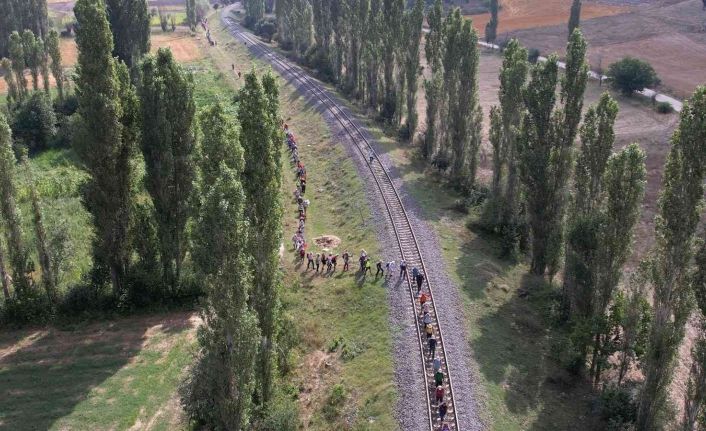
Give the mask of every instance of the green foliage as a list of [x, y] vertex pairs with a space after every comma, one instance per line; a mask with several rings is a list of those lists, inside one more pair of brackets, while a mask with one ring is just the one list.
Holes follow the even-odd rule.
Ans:
[[523, 128], [519, 142], [520, 177], [525, 186], [526, 192], [528, 219], [532, 237], [532, 258], [531, 271], [537, 275], [543, 275], [547, 269], [551, 278], [557, 271], [561, 255], [566, 191], [572, 158], [572, 151], [581, 113], [588, 69], [585, 57], [587, 45], [580, 32], [576, 29], [567, 45], [566, 72], [561, 80], [560, 102], [563, 106], [555, 111], [555, 90], [558, 74], [556, 57], [550, 57], [547, 62], [535, 65], [531, 74], [532, 78], [525, 92], [525, 104], [528, 110], [523, 122]]
[[0, 112], [0, 213], [7, 244], [9, 260], [15, 292], [14, 298], [17, 304], [25, 302], [33, 302], [36, 297], [29, 275], [31, 268], [28, 251], [23, 234], [21, 215], [16, 203], [17, 197], [15, 170], [16, 161], [12, 146], [12, 141], [10, 133], [10, 129], [4, 116]]
[[670, 153], [667, 160], [663, 178], [663, 190], [659, 200], [659, 209], [655, 227], [656, 243], [652, 256], [648, 264], [648, 281], [653, 290], [654, 318], [650, 335], [650, 344], [644, 361], [646, 377], [638, 412], [637, 429], [642, 430], [650, 429], [667, 406], [667, 389], [671, 381], [675, 356], [684, 335], [684, 326], [691, 310], [691, 290], [687, 275], [688, 265], [693, 256], [694, 234], [700, 218], [706, 158], [706, 87], [699, 87], [681, 111], [679, 126], [672, 136]]
[[[205, 324], [200, 327], [198, 336], [200, 347], [199, 355], [181, 389], [182, 404], [191, 420], [199, 425], [223, 429], [241, 429], [247, 423], [251, 410], [255, 363], [260, 336], [257, 315], [247, 304], [252, 291], [251, 257], [248, 252], [250, 230], [244, 215], [246, 196], [241, 185], [241, 173], [238, 168], [243, 166], [229, 167], [225, 161], [221, 161], [218, 174], [211, 171], [201, 173], [202, 191], [197, 220], [194, 229], [194, 259], [200, 275], [204, 278], [207, 296], [201, 313]], [[219, 140], [222, 145], [232, 147], [237, 154], [242, 153], [237, 142], [227, 141], [234, 131], [227, 126], [212, 131], [211, 140]], [[202, 148], [202, 158], [215, 159], [219, 153], [210, 154], [209, 149], [219, 150], [217, 144]], [[201, 118], [208, 127], [209, 114], [203, 114]]]
[[672, 106], [669, 102], [659, 102], [655, 105], [655, 110], [659, 113], [661, 114], [665, 114], [672, 113], [674, 110]]
[[146, 0], [106, 0], [107, 14], [114, 40], [113, 55], [125, 63], [129, 68], [136, 64], [142, 56], [149, 52], [150, 48], [150, 18]]
[[6, 99], [9, 105], [19, 100], [20, 96], [19, 89], [15, 80], [15, 77], [12, 71], [12, 64], [10, 60], [6, 58], [2, 58], [0, 61], [0, 67], [5, 71], [4, 75], [4, 79], [6, 83], [7, 87], [7, 92]]
[[78, 118], [72, 144], [75, 150], [91, 177], [83, 192], [85, 205], [91, 213], [96, 231], [96, 240], [94, 246], [95, 262], [104, 264], [108, 268], [114, 292], [117, 296], [122, 292], [130, 255], [128, 232], [130, 224], [133, 198], [131, 186], [132, 182], [132, 158], [135, 154], [138, 114], [137, 101], [134, 89], [130, 83], [127, 68], [112, 57], [113, 46], [112, 38], [103, 0], [77, 0], [74, 11], [79, 24], [76, 39], [79, 51], [76, 79], [76, 91], [79, 102]]
[[57, 131], [56, 127], [57, 119], [50, 98], [44, 93], [34, 92], [26, 99], [13, 107], [13, 114], [11, 128], [17, 145], [25, 147], [31, 153], [35, 153], [49, 148], [53, 143]]
[[11, 42], [8, 39], [12, 32], [16, 31], [20, 32], [25, 30], [29, 30], [36, 35], [42, 37], [46, 36], [48, 29], [47, 0], [3, 0], [0, 4], [0, 9], [2, 12], [0, 15], [0, 58], [9, 54]]
[[22, 34], [22, 41], [25, 58], [25, 64], [27, 68], [29, 68], [32, 79], [33, 90], [37, 91], [39, 87], [39, 80], [38, 82], [40, 64], [43, 53], [43, 47], [40, 40], [37, 39], [31, 30], [25, 30]]
[[636, 91], [640, 91], [647, 87], [652, 86], [658, 83], [658, 78], [656, 73], [652, 67], [648, 62], [632, 57], [626, 57], [610, 65], [607, 75], [613, 88], [628, 96]]
[[[313, 30], [314, 10], [308, 0], [278, 0], [276, 9], [277, 17], [275, 22], [276, 30], [271, 33], [277, 32], [280, 44], [286, 49], [292, 49], [297, 56], [304, 54], [311, 45], [313, 38]], [[266, 32], [269, 34], [269, 27]]]
[[187, 244], [186, 225], [191, 213], [192, 188], [195, 175], [194, 156], [195, 149], [193, 81], [174, 60], [170, 50], [161, 48], [155, 57], [150, 56], [142, 63], [139, 93], [141, 101], [141, 147], [145, 162], [147, 174], [145, 180], [146, 189], [151, 195], [156, 217], [163, 277], [166, 284], [175, 292], [179, 286], [183, 260], [188, 250]]
[[[254, 28], [255, 24], [261, 20], [264, 16], [265, 12], [265, 5], [264, 0], [244, 0], [243, 4], [245, 11], [245, 18], [244, 23], [246, 27], [250, 28]], [[187, 2], [194, 2], [194, 0], [187, 0]]]
[[15, 82], [17, 83], [18, 93], [18, 100], [23, 100], [27, 93], [27, 81], [24, 72], [26, 65], [26, 55], [23, 44], [22, 36], [15, 30], [10, 36], [9, 51], [9, 57], [12, 66], [12, 70], [15, 75]]
[[[186, 21], [189, 27], [193, 31], [195, 31], [197, 23], [198, 25], [196, 14], [196, 0], [185, 0], [186, 14]], [[163, 31], [167, 31], [166, 30], [163, 25]], [[161, 16], [160, 19], [161, 21]]]
[[245, 84], [239, 92], [238, 118], [241, 127], [240, 142], [244, 150], [245, 164], [242, 179], [248, 202], [246, 215], [251, 224], [249, 248], [253, 257], [254, 274], [252, 300], [252, 305], [258, 316], [259, 326], [263, 339], [258, 354], [256, 379], [257, 383], [256, 399], [265, 404], [271, 397], [273, 366], [273, 354], [276, 350], [275, 334], [278, 309], [277, 291], [280, 281], [278, 250], [282, 239], [281, 227], [282, 209], [280, 201], [281, 167], [280, 145], [283, 140], [283, 133], [280, 127], [277, 84], [273, 75], [268, 72], [260, 81], [253, 71], [245, 75]]
[[494, 43], [497, 37], [498, 17], [498, 0], [489, 0], [490, 19], [485, 28], [485, 38], [487, 43]]
[[63, 88], [63, 74], [61, 53], [59, 45], [59, 35], [55, 30], [51, 30], [48, 35], [45, 42], [45, 48], [51, 60], [51, 64], [50, 68], [53, 76], [56, 82], [59, 100], [63, 100], [64, 95]]
[[407, 135], [410, 140], [413, 140], [418, 123], [416, 102], [417, 98], [419, 71], [420, 66], [419, 61], [419, 51], [424, 15], [424, 0], [416, 0], [414, 8], [405, 13], [406, 38], [405, 65], [405, 83], [407, 91], [406, 96], [406, 113], [407, 121], [406, 125]]
[[579, 27], [580, 23], [581, 5], [581, 0], [573, 0], [570, 11], [570, 15], [568, 25], [568, 30], [569, 38], [573, 34], [574, 30]]
[[602, 419], [606, 422], [609, 430], [614, 431], [624, 430], [628, 426], [634, 423], [636, 419], [637, 409], [636, 403], [629, 391], [618, 387], [611, 386], [607, 388], [601, 393], [599, 406]]
[[335, 384], [332, 388], [322, 409], [322, 413], [327, 420], [331, 422], [339, 418], [341, 414], [347, 398], [346, 390], [343, 384]]

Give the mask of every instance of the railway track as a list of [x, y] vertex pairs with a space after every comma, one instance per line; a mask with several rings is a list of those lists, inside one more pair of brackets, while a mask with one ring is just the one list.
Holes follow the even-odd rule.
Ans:
[[[441, 369], [444, 374], [444, 400], [449, 408], [444, 422], [454, 431], [460, 431], [453, 390], [452, 376], [445, 347], [442, 329], [437, 318], [437, 311], [433, 295], [433, 289], [429, 279], [415, 234], [403, 204], [391, 178], [363, 132], [350, 117], [327, 92], [325, 88], [300, 68], [272, 50], [246, 31], [230, 17], [222, 17], [223, 21], [233, 35], [245, 42], [250, 50], [266, 59], [277, 68], [287, 79], [298, 82], [330, 112], [349, 137], [363, 157], [371, 172], [382, 198], [396, 238], [401, 256], [407, 263], [408, 268], [420, 268], [425, 277], [421, 290], [431, 298], [429, 310], [434, 334], [437, 341], [436, 352], [441, 362]], [[420, 388], [425, 394], [429, 429], [435, 431], [441, 429], [441, 422], [438, 418], [438, 405], [435, 400], [435, 389], [434, 372], [421, 314], [421, 306], [410, 276], [406, 278], [409, 295], [416, 319], [415, 325], [419, 348], [419, 358], [421, 362], [425, 388]], [[373, 153], [372, 162], [369, 155]]]

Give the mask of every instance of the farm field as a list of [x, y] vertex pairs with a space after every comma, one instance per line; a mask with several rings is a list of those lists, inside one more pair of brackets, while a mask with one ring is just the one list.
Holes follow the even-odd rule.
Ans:
[[[611, 63], [626, 56], [638, 57], [652, 64], [662, 81], [660, 90], [682, 98], [688, 97], [698, 85], [706, 82], [706, 34], [704, 27], [706, 12], [702, 10], [702, 0], [638, 0], [626, 2], [627, 6], [620, 6], [623, 2], [600, 3], [593, 1], [583, 2], [581, 22], [581, 29], [589, 44], [589, 58], [592, 68], [606, 70]], [[498, 41], [517, 36], [526, 47], [539, 49], [543, 55], [556, 52], [563, 56], [567, 37], [567, 24], [571, 0], [499, 0], [502, 7], [499, 17]], [[488, 14], [470, 16], [482, 36]]]

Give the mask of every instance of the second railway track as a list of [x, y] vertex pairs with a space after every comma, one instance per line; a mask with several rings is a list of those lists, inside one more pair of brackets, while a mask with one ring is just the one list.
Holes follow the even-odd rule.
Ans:
[[[364, 133], [350, 117], [327, 92], [325, 88], [300, 68], [272, 50], [246, 31], [230, 17], [224, 17], [223, 22], [235, 36], [244, 41], [252, 51], [261, 55], [280, 69], [280, 72], [291, 80], [297, 81], [311, 93], [333, 116], [360, 152], [371, 172], [384, 203], [387, 214], [393, 227], [401, 256], [407, 262], [408, 268], [420, 267], [425, 277], [423, 288], [431, 299], [430, 313], [437, 344], [436, 352], [441, 361], [441, 368], [444, 373], [444, 400], [449, 408], [445, 421], [453, 431], [460, 431], [453, 390], [452, 376], [444, 343], [442, 328], [439, 323], [432, 287], [414, 231], [401, 199], [389, 174], [378, 157]], [[435, 401], [435, 387], [432, 364], [422, 324], [420, 305], [410, 277], [406, 277], [408, 290], [416, 318], [415, 325], [425, 388], [419, 388], [425, 392], [429, 430], [439, 430], [441, 426], [437, 412], [438, 407]], [[368, 154], [372, 151], [374, 155], [371, 162]]]

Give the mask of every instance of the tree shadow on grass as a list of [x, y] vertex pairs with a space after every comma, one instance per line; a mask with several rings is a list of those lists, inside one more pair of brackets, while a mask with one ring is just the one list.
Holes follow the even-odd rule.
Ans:
[[[525, 273], [516, 287], [491, 283], [485, 290], [486, 294], [483, 300], [487, 306], [496, 308], [478, 321], [479, 336], [472, 342], [475, 356], [484, 379], [489, 382], [502, 388], [505, 408], [516, 419], [509, 419], [524, 424], [521, 429], [534, 430], [582, 430], [601, 429], [600, 424], [590, 413], [592, 395], [590, 385], [570, 375], [557, 364], [556, 338], [560, 336], [559, 329], [552, 329], [548, 319], [555, 300], [556, 291], [541, 278]], [[531, 424], [526, 423], [526, 417], [535, 417]]]
[[138, 355], [148, 337], [148, 329], [161, 324], [161, 333], [176, 334], [191, 327], [190, 313], [175, 313], [167, 315], [125, 319], [94, 324], [75, 331], [64, 331], [54, 328], [31, 331], [18, 331], [4, 336], [0, 343], [5, 353], [0, 358], [0, 430], [48, 430], [55, 421], [71, 413], [78, 404], [86, 399], [91, 390], [107, 380]]

